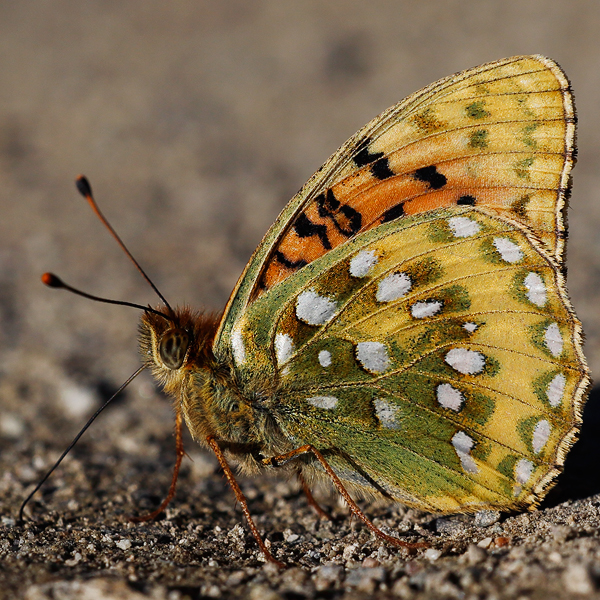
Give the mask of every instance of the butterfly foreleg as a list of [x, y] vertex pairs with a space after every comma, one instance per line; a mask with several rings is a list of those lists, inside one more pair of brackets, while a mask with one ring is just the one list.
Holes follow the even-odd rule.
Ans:
[[285, 565], [273, 557], [262, 538], [251, 516], [247, 501], [239, 485], [231, 468], [227, 462], [225, 457], [215, 437], [209, 435], [206, 439], [208, 444], [215, 454], [240, 506], [252, 533], [265, 557], [268, 561], [273, 562], [281, 568], [285, 568]]
[[430, 546], [427, 542], [412, 543], [406, 542], [390, 535], [386, 534], [376, 526], [372, 522], [363, 512], [352, 498], [340, 479], [329, 464], [321, 452], [312, 445], [308, 444], [281, 455], [262, 460], [265, 465], [275, 466], [280, 466], [304, 454], [312, 453], [316, 458], [332, 481], [336, 488], [347, 504], [352, 513], [358, 518], [379, 538], [395, 546], [413, 549], [414, 548], [425, 548]]
[[164, 511], [173, 498], [175, 494], [178, 477], [182, 460], [185, 453], [183, 446], [182, 435], [182, 415], [180, 406], [177, 404], [175, 430], [176, 444], [176, 461], [173, 472], [171, 484], [167, 495], [159, 507], [150, 513], [140, 516], [129, 518], [133, 522], [143, 522], [155, 519], [158, 515]]

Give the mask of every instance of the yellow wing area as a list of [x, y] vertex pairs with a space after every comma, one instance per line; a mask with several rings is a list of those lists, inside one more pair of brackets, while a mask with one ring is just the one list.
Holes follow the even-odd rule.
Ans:
[[516, 220], [529, 230], [558, 263], [562, 262], [565, 235], [563, 214], [569, 187], [569, 174], [574, 162], [575, 116], [569, 82], [557, 63], [543, 56], [522, 56], [501, 60], [447, 77], [414, 94], [374, 119], [340, 148], [289, 203], [256, 250], [231, 297], [214, 344], [219, 352], [221, 336], [228, 332], [246, 306], [271, 288], [316, 259], [361, 233], [395, 219], [457, 204], [486, 207], [498, 215]]
[[244, 352], [238, 354], [236, 368], [243, 379], [270, 372], [281, 386], [267, 407], [285, 434], [297, 445], [311, 444], [323, 451], [342, 480], [364, 491], [378, 491], [410, 505], [436, 512], [470, 511], [488, 507], [507, 509], [536, 505], [558, 472], [581, 423], [581, 409], [589, 381], [581, 347], [581, 328], [569, 305], [560, 271], [541, 243], [514, 221], [498, 217], [486, 208], [451, 207], [385, 224], [359, 236], [317, 260], [259, 298], [242, 317], [235, 332]]

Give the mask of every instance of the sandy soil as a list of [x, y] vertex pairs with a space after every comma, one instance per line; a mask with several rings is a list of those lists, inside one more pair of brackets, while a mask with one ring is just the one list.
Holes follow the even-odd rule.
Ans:
[[89, 177], [105, 213], [170, 301], [220, 310], [254, 247], [289, 198], [340, 144], [377, 113], [435, 79], [484, 62], [515, 54], [542, 53], [557, 59], [573, 81], [580, 121], [579, 156], [570, 213], [569, 290], [587, 335], [586, 353], [594, 375], [600, 368], [600, 323], [597, 294], [600, 277], [599, 124], [600, 5], [582, 0], [561, 3], [550, 0], [451, 1], [212, 1], [176, 4], [147, 0], [124, 2], [58, 0], [0, 3], [0, 572], [0, 597], [29, 599], [246, 598], [261, 600], [316, 598], [545, 598], [600, 597], [600, 542], [597, 531], [600, 495], [599, 403], [595, 394], [588, 404], [582, 438], [569, 457], [565, 473], [541, 510], [530, 514], [440, 518], [393, 506], [362, 503], [375, 522], [410, 539], [428, 539], [431, 549], [410, 554], [384, 546], [353, 520], [336, 498], [322, 491], [318, 497], [335, 515], [332, 522], [318, 520], [293, 482], [275, 477], [241, 481], [253, 514], [277, 557], [294, 567], [281, 572], [263, 563], [215, 461], [186, 439], [188, 453], [176, 498], [162, 520], [132, 525], [127, 516], [152, 509], [167, 489], [174, 457], [170, 406], [145, 375], [138, 378], [92, 428], [31, 505], [31, 518], [24, 526], [14, 523], [18, 504], [87, 418], [138, 366], [135, 311], [100, 305], [42, 287], [38, 275], [50, 269], [91, 293], [151, 304], [154, 296], [77, 195], [72, 180], [81, 171]]

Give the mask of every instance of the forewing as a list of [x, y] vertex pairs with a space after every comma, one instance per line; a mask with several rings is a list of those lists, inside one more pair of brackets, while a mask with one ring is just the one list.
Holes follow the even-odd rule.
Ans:
[[568, 80], [555, 62], [541, 56], [525, 56], [501, 60], [445, 78], [414, 94], [374, 119], [340, 148], [289, 203], [258, 247], [237, 284], [228, 304], [214, 346], [217, 356], [230, 351], [232, 327], [247, 307], [273, 287], [340, 245], [369, 230], [390, 221], [452, 205], [484, 206], [494, 213], [518, 221], [542, 242], [542, 247], [558, 264], [562, 264], [564, 241], [564, 209], [574, 152], [575, 116]]

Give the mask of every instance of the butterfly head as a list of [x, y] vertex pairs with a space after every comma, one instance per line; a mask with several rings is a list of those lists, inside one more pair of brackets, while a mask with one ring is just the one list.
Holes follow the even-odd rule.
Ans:
[[175, 308], [172, 315], [165, 312], [161, 317], [161, 311], [144, 313], [140, 323], [140, 349], [143, 361], [166, 390], [174, 392], [180, 387], [188, 371], [193, 368], [207, 368], [214, 360], [212, 344], [219, 319], [214, 315], [199, 313], [185, 308]]

